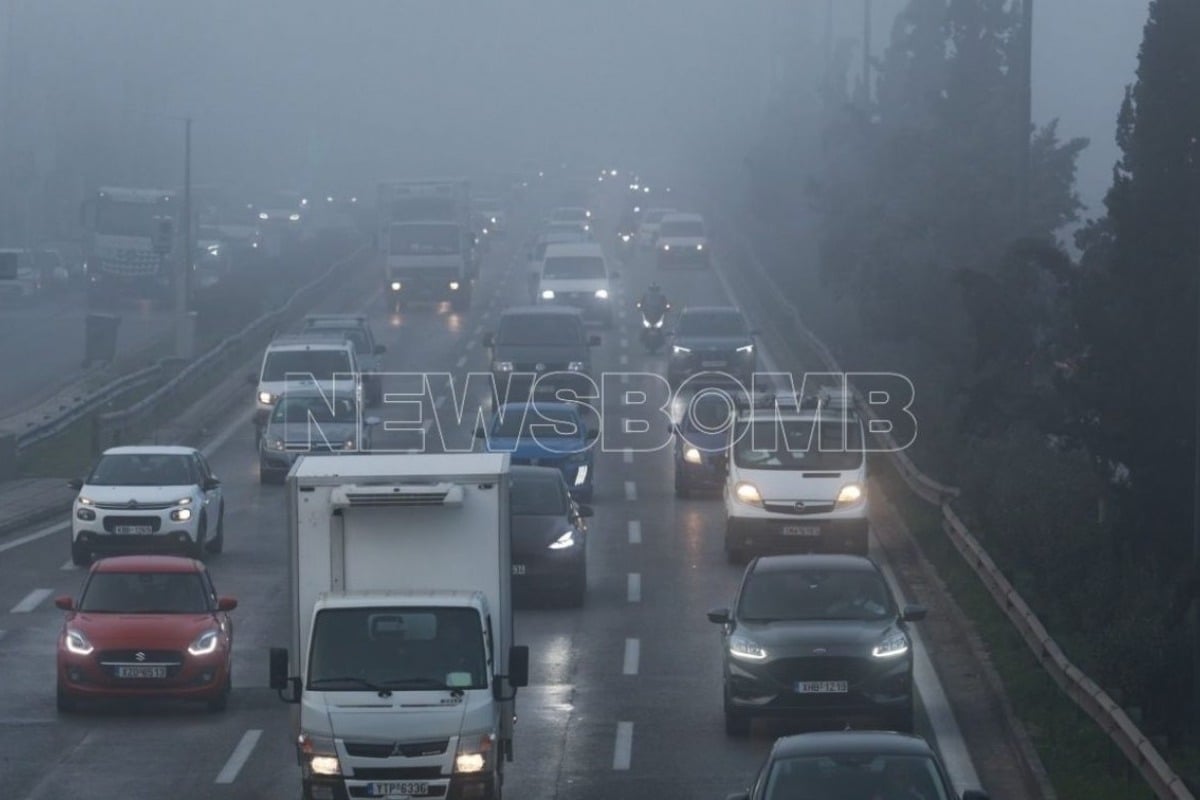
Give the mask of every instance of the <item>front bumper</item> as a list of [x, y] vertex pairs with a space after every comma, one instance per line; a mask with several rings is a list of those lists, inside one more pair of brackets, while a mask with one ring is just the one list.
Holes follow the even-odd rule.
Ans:
[[554, 551], [544, 548], [539, 552], [526, 552], [514, 551], [512, 555], [512, 584], [514, 591], [546, 591], [567, 590], [584, 579], [585, 559], [585, 544], [579, 543], [574, 546], [561, 551]]
[[129, 679], [115, 677], [116, 666], [128, 660], [134, 664], [134, 650], [149, 655], [147, 662], [157, 660], [154, 648], [136, 649], [125, 648], [129, 652], [99, 651], [87, 656], [74, 655], [59, 649], [57, 671], [59, 686], [74, 697], [95, 699], [172, 698], [202, 701], [213, 699], [224, 693], [228, 680], [228, 653], [222, 648], [204, 656], [192, 656], [185, 651], [173, 652], [164, 661], [176, 664], [168, 667], [166, 678]]
[[695, 353], [679, 354], [671, 353], [668, 364], [668, 380], [672, 385], [676, 385], [693, 376], [698, 376], [691, 382], [697, 385], [727, 385], [735, 382], [749, 388], [755, 368], [755, 361], [753, 357], [743, 357], [737, 353]]
[[866, 517], [840, 518], [835, 519], [773, 515], [769, 517], [728, 517], [726, 522], [725, 549], [759, 553], [810, 553], [814, 552], [863, 554], [867, 553], [869, 524]]
[[677, 450], [675, 456], [675, 465], [677, 480], [684, 485], [692, 488], [719, 489], [723, 486], [726, 475], [725, 471], [711, 461], [712, 455], [701, 453], [702, 463], [696, 464], [685, 460], [681, 451]]
[[593, 397], [596, 393], [596, 384], [586, 372], [550, 369], [542, 372], [524, 371], [518, 369], [512, 372], [492, 372], [499, 402], [522, 402], [532, 397], [540, 399], [555, 399], [557, 391], [564, 390], [574, 393], [577, 397]]
[[[490, 800], [494, 796], [495, 778], [492, 772], [484, 775], [456, 775], [449, 777], [394, 778], [381, 776], [377, 778], [366, 779], [361, 777], [329, 776], [309, 776], [303, 778], [303, 791], [302, 796], [304, 800], [356, 800], [384, 796], [369, 794], [371, 784], [414, 781], [428, 784], [428, 794], [412, 797], [416, 800]], [[376, 771], [400, 774], [400, 770], [383, 770]]]
[[659, 245], [656, 250], [657, 263], [661, 267], [681, 266], [692, 267], [706, 267], [710, 264], [708, 248], [698, 249], [694, 246], [688, 246], [672, 247], [668, 250]]
[[550, 299], [538, 298], [538, 303], [546, 305], [554, 305], [578, 308], [586, 319], [605, 321], [611, 320], [613, 313], [612, 300], [596, 298], [593, 294], [583, 293], [556, 293], [555, 297]]
[[[910, 656], [899, 657], [894, 661], [875, 660], [866, 655], [860, 657], [834, 656], [778, 658], [751, 665], [726, 656], [725, 682], [726, 700], [731, 711], [759, 717], [789, 717], [840, 723], [868, 719], [875, 723], [904, 715], [912, 708], [912, 668]], [[801, 682], [829, 682], [845, 680], [847, 691], [843, 693], [799, 693], [797, 684]]]

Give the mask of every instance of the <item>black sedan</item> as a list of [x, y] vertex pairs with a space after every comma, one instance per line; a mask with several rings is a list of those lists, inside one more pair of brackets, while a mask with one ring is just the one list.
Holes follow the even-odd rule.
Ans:
[[[958, 798], [942, 764], [927, 742], [919, 737], [897, 733], [856, 731], [824, 732], [778, 738], [749, 790], [727, 796], [727, 800], [796, 800], [800, 798], [860, 798], [864, 800], [954, 800]], [[988, 800], [988, 796], [979, 789], [967, 789], [960, 800]]]
[[590, 506], [575, 503], [571, 498], [561, 471], [553, 467], [513, 466], [510, 471], [512, 579], [514, 591], [550, 591], [560, 596], [570, 606], [577, 607], [583, 604], [586, 591], [586, 524], [582, 521], [593, 513]]
[[742, 313], [733, 307], [687, 307], [680, 314], [671, 337], [667, 377], [672, 386], [676, 387], [693, 376], [696, 384], [720, 384], [737, 381], [747, 389], [751, 389], [750, 382], [756, 363], [755, 332], [750, 329]]
[[913, 725], [912, 651], [906, 623], [924, 618], [926, 610], [919, 606], [898, 607], [877, 565], [868, 558], [848, 555], [788, 555], [757, 558], [747, 566], [733, 610], [722, 608], [708, 612], [709, 620], [722, 625], [725, 730], [732, 736], [747, 735], [753, 717], [779, 717], [840, 726], [867, 719], [890, 730], [912, 731]]

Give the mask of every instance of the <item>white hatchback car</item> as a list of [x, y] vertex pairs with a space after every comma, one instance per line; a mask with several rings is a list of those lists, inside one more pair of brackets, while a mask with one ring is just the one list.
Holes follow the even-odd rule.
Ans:
[[135, 554], [176, 553], [195, 558], [222, 551], [224, 503], [220, 481], [211, 470], [204, 456], [195, 448], [176, 446], [128, 446], [106, 449], [86, 477], [69, 482], [79, 493], [73, 504], [71, 558], [75, 565], [86, 565], [96, 556], [118, 553]]
[[612, 327], [614, 318], [611, 280], [619, 276], [618, 272], [610, 270], [601, 245], [594, 243], [552, 244], [547, 247], [538, 274], [536, 297], [538, 303], [569, 305], [580, 309], [587, 319], [598, 320], [608, 327]]

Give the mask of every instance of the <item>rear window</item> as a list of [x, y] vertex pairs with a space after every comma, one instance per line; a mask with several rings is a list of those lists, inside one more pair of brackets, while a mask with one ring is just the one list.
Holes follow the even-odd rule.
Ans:
[[546, 279], [602, 279], [606, 277], [605, 264], [603, 258], [592, 256], [549, 256], [544, 263], [542, 277]]
[[667, 221], [661, 224], [661, 235], [665, 237], [703, 237], [705, 234], [703, 223], [699, 221]]
[[558, 314], [514, 314], [501, 317], [496, 339], [498, 343], [513, 346], [554, 344], [564, 345], [582, 344], [584, 340], [582, 325], [578, 317], [574, 315]]

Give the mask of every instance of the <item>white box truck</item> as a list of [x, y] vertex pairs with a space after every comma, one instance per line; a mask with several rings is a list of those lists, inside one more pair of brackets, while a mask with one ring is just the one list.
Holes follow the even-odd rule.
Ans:
[[300, 705], [297, 747], [305, 800], [349, 800], [355, 798], [442, 798], [446, 800], [499, 799], [505, 760], [511, 760], [515, 693], [528, 679], [528, 648], [513, 645], [509, 519], [509, 454], [398, 455], [366, 454], [353, 457], [303, 456], [288, 475], [292, 633], [291, 649], [273, 648], [270, 655], [271, 685], [283, 699]]

